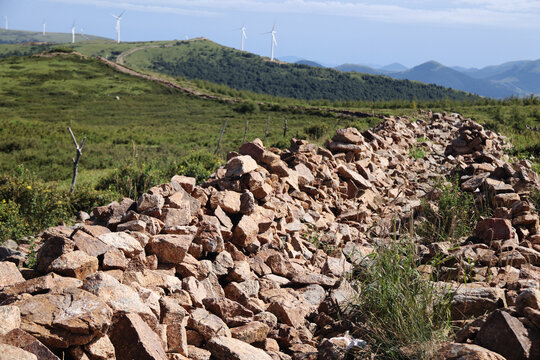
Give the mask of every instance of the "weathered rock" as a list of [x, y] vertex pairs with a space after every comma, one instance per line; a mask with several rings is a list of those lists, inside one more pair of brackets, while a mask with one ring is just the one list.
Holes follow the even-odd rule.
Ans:
[[0, 288], [13, 285], [19, 283], [24, 282], [25, 280], [15, 264], [11, 262], [0, 262]]
[[77, 250], [63, 254], [52, 262], [48, 270], [64, 276], [73, 277], [82, 280], [87, 276], [98, 271], [99, 262], [97, 258], [89, 255], [85, 252]]
[[450, 343], [439, 350], [435, 358], [437, 360], [451, 360], [449, 359], [456, 360], [506, 360], [503, 356], [497, 353], [484, 348], [477, 345], [471, 344], [454, 343]]
[[[83, 251], [87, 254], [91, 256], [97, 257], [105, 253], [110, 247], [102, 241], [96, 237], [87, 233], [83, 228], [76, 230], [72, 236], [72, 239], [75, 244], [75, 249]], [[108, 229], [100, 226], [95, 226], [98, 228], [89, 228], [92, 232], [99, 235], [110, 232]]]
[[189, 355], [187, 340], [186, 327], [188, 318], [187, 313], [177, 302], [170, 298], [164, 297], [160, 298], [161, 312], [161, 318], [160, 323], [167, 325], [167, 340], [168, 352], [174, 352], [179, 353], [185, 356]]
[[126, 257], [130, 258], [135, 256], [143, 252], [143, 248], [139, 242], [135, 238], [124, 232], [114, 232], [101, 235], [97, 238], [102, 241], [110, 247], [120, 249], [124, 253]]
[[240, 340], [247, 343], [252, 344], [256, 342], [262, 342], [266, 338], [268, 334], [270, 329], [268, 325], [264, 323], [256, 321], [253, 321], [248, 324], [233, 328], [231, 328], [231, 333], [233, 338]]
[[123, 252], [119, 249], [114, 248], [107, 251], [103, 254], [102, 267], [103, 270], [111, 270], [115, 269], [124, 270], [128, 267], [128, 262]]
[[212, 209], [216, 209], [218, 206], [222, 209], [229, 214], [235, 214], [240, 212], [241, 204], [241, 199], [240, 201], [241, 194], [237, 192], [233, 191], [220, 191], [211, 196], [210, 203]]
[[188, 322], [188, 326], [196, 331], [200, 334], [207, 340], [217, 336], [221, 336], [230, 338], [231, 334], [230, 330], [224, 322], [217, 316], [201, 308], [199, 308], [191, 313]]
[[43, 273], [46, 273], [51, 263], [56, 259], [62, 255], [66, 253], [70, 252], [74, 250], [75, 244], [72, 240], [66, 237], [60, 236], [52, 236], [47, 239], [39, 250], [36, 256], [36, 266], [37, 270]]
[[175, 264], [180, 264], [183, 260], [193, 240], [193, 236], [189, 235], [181, 235], [167, 234], [165, 235], [157, 235], [153, 237], [146, 247], [147, 251], [151, 254], [155, 254], [160, 262]]
[[248, 155], [238, 156], [233, 158], [229, 160], [225, 166], [226, 171], [227, 169], [226, 176], [229, 177], [238, 177], [257, 169], [258, 166], [256, 161], [252, 157]]
[[531, 343], [527, 335], [527, 331], [523, 325], [518, 319], [513, 317], [505, 311], [498, 310], [492, 313], [481, 328], [476, 338], [476, 343], [483, 347], [496, 352], [502, 355], [508, 360], [528, 359], [530, 353]]
[[216, 336], [208, 341], [207, 346], [213, 356], [218, 360], [272, 360], [272, 358], [262, 350], [254, 347], [242, 341], [228, 337], [222, 336]]
[[137, 314], [127, 313], [119, 318], [112, 328], [109, 335], [111, 341], [114, 346], [117, 360], [131, 360], [135, 359], [146, 360], [167, 360], [167, 356], [163, 348], [159, 337]]
[[196, 180], [194, 177], [190, 177], [179, 175], [174, 175], [171, 179], [171, 183], [174, 182], [178, 183], [187, 193], [191, 194], [193, 191], [196, 185]]
[[495, 240], [504, 240], [511, 239], [515, 237], [515, 232], [510, 221], [508, 219], [498, 218], [490, 218], [479, 221], [475, 229], [475, 235], [481, 239], [484, 243], [489, 244]]
[[165, 201], [162, 195], [158, 194], [152, 194], [144, 193], [139, 199], [137, 203], [137, 210], [138, 212], [150, 215], [155, 214], [160, 214]]
[[15, 359], [20, 360], [38, 360], [38, 358], [33, 354], [22, 349], [18, 348], [14, 346], [4, 344], [0, 344], [0, 360], [11, 360]]
[[249, 323], [253, 317], [253, 312], [247, 309], [239, 303], [226, 298], [206, 298], [202, 300], [205, 308], [220, 317], [229, 327], [240, 326]]
[[20, 311], [17, 306], [0, 306], [0, 337], [6, 334], [12, 330], [20, 327], [21, 322]]
[[234, 230], [233, 241], [236, 245], [245, 248], [247, 247], [255, 241], [259, 228], [257, 224], [250, 216], [244, 215]]
[[107, 335], [100, 337], [95, 339], [91, 342], [85, 345], [84, 347], [86, 351], [90, 356], [92, 360], [107, 360], [116, 358], [114, 346], [111, 341]]
[[338, 173], [345, 179], [347, 179], [352, 180], [355, 184], [357, 186], [361, 189], [368, 189], [372, 187], [371, 183], [367, 180], [365, 179], [359, 174], [351, 170], [345, 166], [344, 165], [340, 165], [337, 169]]
[[112, 309], [115, 316], [126, 313], [132, 313], [140, 315], [146, 322], [152, 323], [156, 323], [155, 315], [149, 306], [144, 303], [138, 293], [129, 286], [122, 284], [110, 275], [100, 272], [87, 277], [84, 282], [83, 289], [97, 296], [103, 301]]
[[473, 316], [475, 317], [480, 316], [487, 312], [500, 308], [506, 307], [506, 299], [504, 289], [481, 286], [472, 287], [470, 286], [463, 286], [458, 288], [453, 299], [451, 310], [453, 319], [465, 319]]
[[21, 329], [34, 336], [46, 345], [55, 348], [67, 348], [71, 346], [87, 344], [95, 338], [104, 335], [111, 324], [112, 312], [103, 300], [86, 291], [79, 289], [68, 289], [60, 293], [56, 293], [37, 295], [15, 303], [21, 311]]
[[0, 337], [0, 343], [2, 343], [20, 348], [24, 350], [37, 356], [38, 360], [61, 360], [53, 353], [42, 343], [33, 336], [18, 328]]

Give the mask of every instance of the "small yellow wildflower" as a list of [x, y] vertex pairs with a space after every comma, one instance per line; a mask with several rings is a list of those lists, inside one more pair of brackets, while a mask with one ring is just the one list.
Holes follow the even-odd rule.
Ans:
[[28, 184], [27, 189], [31, 189], [30, 190], [33, 188], [29, 185]]

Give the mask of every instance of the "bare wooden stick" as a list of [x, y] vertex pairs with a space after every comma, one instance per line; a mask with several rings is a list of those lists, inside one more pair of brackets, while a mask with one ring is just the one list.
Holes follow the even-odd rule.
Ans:
[[283, 137], [286, 137], [287, 136], [288, 124], [287, 125], [288, 121], [287, 116], [284, 120], [284, 130]]
[[242, 143], [244, 144], [246, 140], [248, 129], [249, 124], [249, 120], [246, 120], [245, 129], [245, 130]]
[[222, 127], [219, 138], [217, 146], [215, 151], [214, 154], [217, 154], [219, 150], [221, 144], [222, 138], [226, 125], [228, 121], [228, 119], [225, 119], [225, 121]]
[[84, 145], [86, 138], [87, 137], [84, 137], [80, 145], [78, 144], [74, 135], [70, 127], [68, 127], [69, 133], [70, 133], [76, 149], [76, 157], [72, 158], [73, 164], [73, 176], [70, 191], [70, 193], [73, 193], [76, 183], [78, 170], [78, 166]]
[[266, 126], [264, 140], [262, 141], [266, 141], [266, 140], [268, 136], [269, 126], [270, 115], [268, 114], [267, 120], [267, 124]]

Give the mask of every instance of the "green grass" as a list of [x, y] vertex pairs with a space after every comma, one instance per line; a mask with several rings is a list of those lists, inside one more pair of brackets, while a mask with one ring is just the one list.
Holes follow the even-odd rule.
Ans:
[[270, 115], [270, 130], [267, 145], [283, 142], [283, 121], [288, 118], [288, 136], [305, 137], [304, 129], [312, 124], [325, 124], [329, 133], [339, 126], [339, 118], [322, 114], [317, 115], [281, 110], [242, 114], [233, 110], [231, 104], [200, 99], [152, 82], [121, 74], [95, 60], [69, 55], [58, 57], [11, 58], [0, 60], [0, 118], [2, 122], [0, 129], [0, 173], [8, 172], [20, 163], [47, 181], [69, 181], [71, 174], [71, 159], [75, 152], [67, 127], [71, 127], [78, 138], [87, 137], [80, 165], [80, 175], [84, 178], [89, 170], [97, 175], [127, 163], [144, 163], [163, 168], [195, 151], [204, 150], [212, 152], [216, 147], [220, 130], [224, 121], [228, 120], [221, 147], [221, 155], [240, 146], [243, 136], [246, 118], [249, 122], [248, 140], [258, 137], [263, 138], [268, 114]]
[[367, 341], [369, 346], [367, 351], [357, 354], [359, 359], [431, 359], [441, 343], [447, 340], [451, 330], [450, 321], [450, 306], [452, 299], [452, 294], [449, 289], [443, 288], [423, 277], [418, 268], [419, 264], [415, 246], [411, 241], [394, 239], [387, 244], [380, 246], [360, 264], [356, 266], [353, 281], [358, 292], [357, 298], [350, 303], [349, 314], [359, 325], [360, 331], [354, 335]]

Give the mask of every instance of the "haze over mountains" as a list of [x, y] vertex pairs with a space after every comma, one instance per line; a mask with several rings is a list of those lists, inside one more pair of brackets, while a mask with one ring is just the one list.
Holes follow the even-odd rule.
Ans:
[[[540, 60], [506, 62], [499, 65], [488, 66], [480, 69], [476, 68], [468, 68], [457, 66], [449, 67], [434, 61], [429, 61], [411, 68], [407, 68], [403, 64], [395, 63], [379, 67], [356, 64], [344, 64], [333, 67], [344, 72], [356, 72], [377, 75], [385, 75], [397, 79], [406, 79], [448, 87], [473, 93], [486, 97], [501, 98], [513, 96], [528, 96], [532, 94], [540, 95]], [[299, 59], [296, 63], [320, 67], [324, 66], [312, 61]]]

